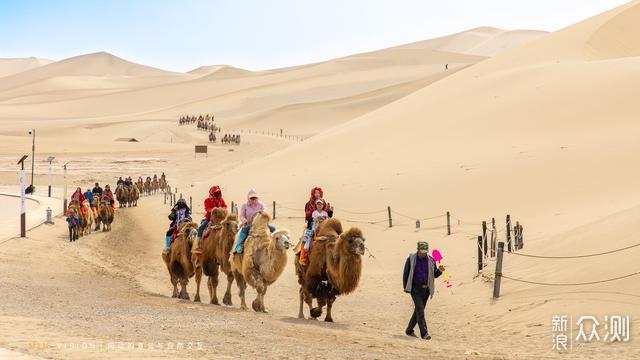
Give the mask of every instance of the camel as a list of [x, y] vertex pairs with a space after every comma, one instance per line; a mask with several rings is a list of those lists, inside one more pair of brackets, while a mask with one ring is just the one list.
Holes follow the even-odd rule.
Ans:
[[[103, 231], [111, 231], [111, 223], [113, 222], [114, 216], [113, 210], [110, 203], [104, 198], [100, 200], [99, 214], [99, 218], [103, 225], [102, 228]], [[98, 227], [99, 229], [99, 224]]]
[[101, 225], [102, 221], [100, 217], [100, 208], [101, 198], [98, 193], [94, 194], [94, 207], [92, 207], [92, 208], [94, 215], [94, 220], [95, 226], [94, 231], [96, 231], [100, 230]]
[[164, 193], [166, 193], [167, 184], [166, 179], [160, 178], [159, 182], [160, 190]]
[[[189, 295], [187, 291], [187, 286], [189, 279], [194, 276], [195, 272], [191, 258], [191, 248], [197, 237], [197, 231], [198, 227], [196, 223], [192, 222], [185, 222], [180, 226], [175, 240], [171, 245], [171, 250], [168, 254], [163, 252], [162, 257], [167, 267], [173, 287], [173, 292], [172, 297], [189, 300]], [[177, 285], [179, 282], [182, 288], [178, 294]]]
[[254, 217], [249, 235], [244, 243], [244, 254], [234, 254], [231, 267], [239, 288], [239, 295], [241, 299], [241, 309], [247, 309], [245, 298], [246, 283], [255, 288], [258, 294], [252, 305], [253, 311], [267, 313], [264, 304], [264, 297], [268, 286], [274, 283], [282, 273], [287, 263], [287, 251], [290, 246], [290, 236], [288, 230], [280, 230], [271, 234], [268, 225], [271, 217], [267, 212], [261, 211]]
[[117, 200], [120, 208], [125, 207], [126, 207], [128, 200], [129, 195], [128, 192], [127, 188], [123, 185], [118, 185], [115, 194]]
[[151, 189], [154, 195], [155, 194], [158, 192], [159, 188], [159, 183], [157, 179], [154, 179], [151, 184]]
[[86, 220], [86, 225], [84, 229], [84, 231], [85, 235], [89, 235], [91, 233], [95, 220], [91, 205], [89, 200], [84, 200], [83, 205], [84, 208], [86, 212], [85, 218]]
[[203, 234], [202, 244], [203, 252], [199, 254], [195, 253], [192, 258], [195, 269], [195, 277], [197, 285], [197, 291], [193, 301], [200, 301], [200, 284], [203, 271], [208, 277], [207, 283], [210, 296], [210, 303], [218, 306], [217, 289], [218, 283], [219, 267], [227, 276], [227, 287], [223, 299], [224, 305], [232, 306], [231, 295], [231, 288], [234, 278], [229, 259], [231, 250], [234, 244], [235, 237], [238, 232], [238, 223], [236, 214], [228, 214], [227, 210], [222, 208], [214, 208], [211, 213], [208, 234]]
[[[321, 316], [323, 306], [327, 304], [326, 322], [333, 322], [331, 310], [333, 303], [338, 295], [345, 295], [354, 291], [358, 286], [362, 270], [362, 261], [361, 257], [365, 252], [364, 238], [361, 229], [353, 227], [344, 232], [340, 221], [336, 217], [325, 221], [320, 224], [309, 255], [309, 266], [304, 266], [299, 263], [299, 254], [295, 260], [296, 272], [300, 286], [300, 297], [299, 318], [304, 318], [303, 309], [303, 302], [306, 302], [309, 308], [311, 317], [315, 319]], [[318, 307], [312, 308], [312, 298], [317, 298]]]
[[137, 186], [133, 185], [131, 185], [129, 191], [129, 204], [130, 208], [132, 206], [137, 207], [137, 202], [140, 196], [139, 190], [138, 190]]

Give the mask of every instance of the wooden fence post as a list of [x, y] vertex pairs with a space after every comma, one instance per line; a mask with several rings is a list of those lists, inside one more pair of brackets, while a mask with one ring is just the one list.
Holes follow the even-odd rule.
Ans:
[[483, 238], [482, 236], [478, 236], [477, 241], [478, 250], [477, 248], [478, 259], [478, 272], [481, 272], [483, 268], [483, 259], [482, 244]]
[[416, 230], [419, 230], [420, 228], [420, 220], [416, 220]]
[[231, 212], [233, 215], [234, 211], [234, 203], [235, 202], [231, 201]]
[[519, 230], [520, 244], [520, 248], [521, 250], [524, 246], [523, 239], [523, 229], [522, 225], [519, 225]]
[[482, 224], [482, 232], [483, 244], [484, 256], [487, 257], [488, 248], [487, 229], [487, 225], [486, 221], [483, 221]]
[[492, 258], [496, 256], [496, 249], [497, 235], [497, 231], [495, 222], [495, 218], [492, 218], [492, 229], [491, 248], [491, 256]]
[[164, 205], [168, 204], [167, 203], [167, 200], [166, 191], [164, 194]]
[[451, 235], [450, 218], [450, 213], [448, 210], [446, 213], [447, 229], [447, 235]]
[[275, 221], [276, 217], [276, 201], [273, 201], [273, 218]]
[[392, 221], [391, 208], [392, 207], [388, 206], [388, 220], [389, 226], [391, 229], [392, 225]]
[[189, 205], [189, 209], [190, 207], [191, 211], [193, 211], [192, 208], [192, 196], [190, 196]]
[[506, 236], [507, 242], [508, 252], [512, 252], [512, 248], [511, 231], [511, 222], [510, 215], [506, 215]]
[[504, 242], [498, 242], [498, 248], [496, 266], [494, 280], [494, 288], [493, 297], [498, 298], [500, 294], [500, 288], [502, 272], [503, 255], [504, 249]]

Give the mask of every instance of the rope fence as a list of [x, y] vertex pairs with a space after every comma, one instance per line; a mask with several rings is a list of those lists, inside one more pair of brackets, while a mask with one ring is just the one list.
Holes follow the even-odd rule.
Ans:
[[[498, 298], [500, 294], [501, 279], [504, 278], [516, 282], [524, 283], [542, 286], [578, 286], [600, 284], [615, 281], [640, 275], [640, 271], [634, 272], [629, 274], [606, 279], [583, 282], [551, 283], [511, 277], [502, 273], [502, 268], [504, 255], [504, 242], [500, 242], [498, 245], [498, 251], [495, 272], [493, 297]], [[541, 259], [550, 259], [554, 260], [563, 259], [577, 259], [582, 258], [602, 256], [628, 250], [634, 248], [639, 247], [640, 243], [638, 243], [620, 248], [591, 254], [564, 256], [550, 256], [518, 253], [512, 252], [510, 255]]]

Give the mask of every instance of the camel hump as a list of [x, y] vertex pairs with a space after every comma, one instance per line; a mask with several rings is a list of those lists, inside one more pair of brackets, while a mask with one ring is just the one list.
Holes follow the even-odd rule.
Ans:
[[319, 226], [317, 232], [318, 236], [339, 236], [343, 232], [343, 228], [341, 223], [339, 219], [335, 218], [331, 218], [322, 222]]

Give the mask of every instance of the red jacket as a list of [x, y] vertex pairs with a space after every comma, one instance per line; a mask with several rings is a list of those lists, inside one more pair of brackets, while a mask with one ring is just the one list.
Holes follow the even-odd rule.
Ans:
[[71, 201], [76, 200], [78, 201], [81, 206], [85, 199], [85, 198], [81, 191], [79, 191], [75, 190], [77, 191], [73, 193], [71, 197]]
[[[222, 208], [227, 209], [227, 206], [224, 200], [219, 186], [212, 186], [209, 191], [209, 197], [204, 200], [205, 215], [205, 219], [210, 219], [212, 209], [217, 208]], [[216, 198], [214, 194], [219, 191], [220, 192], [220, 196]]]

